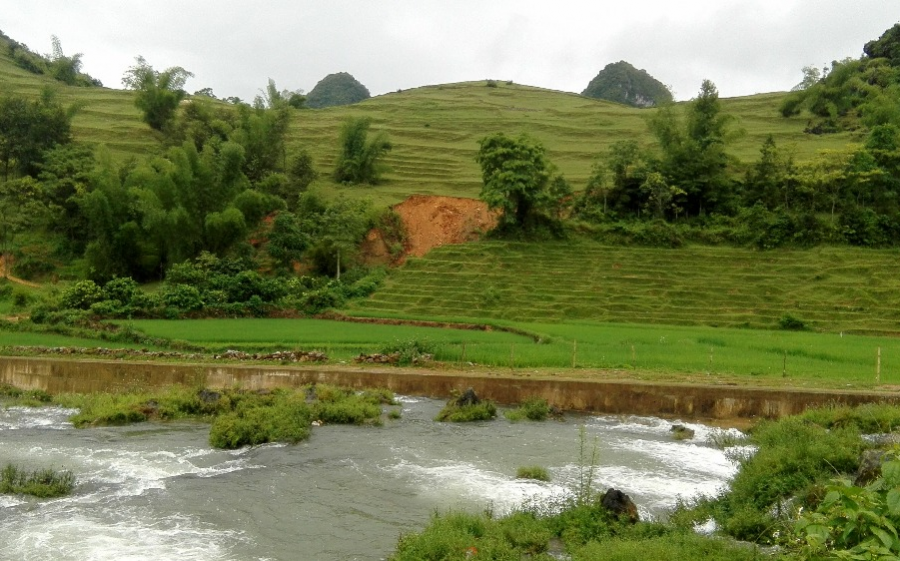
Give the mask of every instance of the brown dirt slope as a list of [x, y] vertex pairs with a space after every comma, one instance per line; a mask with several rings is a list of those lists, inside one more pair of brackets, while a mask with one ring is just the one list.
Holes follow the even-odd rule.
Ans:
[[407, 239], [401, 255], [392, 257], [380, 233], [376, 230], [371, 231], [363, 245], [363, 251], [369, 263], [402, 263], [407, 256], [421, 257], [433, 248], [448, 244], [457, 244], [475, 240], [482, 234], [495, 227], [497, 222], [497, 213], [490, 211], [485, 203], [474, 199], [439, 196], [413, 195], [400, 204], [395, 205], [393, 209], [401, 218], [407, 232]]
[[403, 202], [394, 206], [394, 210], [400, 215], [406, 227], [408, 238], [406, 254], [418, 257], [422, 256], [435, 247], [450, 244], [456, 244], [475, 240], [483, 233], [495, 227], [497, 222], [497, 215], [489, 210], [486, 203], [475, 199], [434, 196], [414, 195]]

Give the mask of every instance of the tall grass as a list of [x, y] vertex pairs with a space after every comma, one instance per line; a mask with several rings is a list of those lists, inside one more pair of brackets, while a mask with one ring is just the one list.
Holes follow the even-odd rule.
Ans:
[[75, 475], [68, 471], [59, 471], [47, 468], [29, 471], [10, 463], [0, 470], [0, 494], [21, 494], [30, 495], [41, 498], [53, 498], [70, 494], [76, 485]]

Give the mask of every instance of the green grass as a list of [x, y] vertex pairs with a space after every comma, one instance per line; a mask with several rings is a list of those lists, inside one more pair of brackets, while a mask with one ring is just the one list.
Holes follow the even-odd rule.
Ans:
[[48, 468], [29, 471], [13, 464], [7, 464], [0, 472], [0, 494], [30, 495], [41, 498], [53, 498], [71, 494], [76, 484], [75, 476], [69, 471], [58, 471]]
[[415, 341], [435, 347], [487, 344], [505, 345], [529, 343], [530, 337], [503, 332], [438, 328], [398, 325], [383, 325], [324, 320], [300, 319], [248, 319], [173, 320], [136, 320], [117, 323], [130, 326], [150, 336], [184, 341], [205, 346], [212, 350], [238, 349], [255, 350], [294, 348], [326, 351], [333, 360], [348, 360], [361, 353], [372, 353], [406, 346]]
[[516, 477], [520, 479], [528, 479], [548, 482], [550, 480], [550, 476], [546, 468], [539, 466], [522, 466], [517, 469]]
[[[376, 352], [398, 339], [427, 339], [437, 361], [455, 365], [475, 364], [490, 367], [555, 369], [570, 368], [575, 354], [576, 368], [565, 375], [590, 376], [590, 369], [602, 368], [622, 370], [628, 377], [657, 379], [661, 376], [690, 377], [699, 382], [714, 382], [722, 378], [744, 379], [756, 384], [874, 387], [877, 349], [881, 348], [881, 384], [900, 384], [900, 341], [897, 337], [689, 326], [619, 324], [578, 321], [563, 323], [530, 323], [500, 322], [540, 336], [539, 343], [528, 337], [508, 333], [325, 321], [268, 319], [212, 320], [145, 320], [129, 322], [137, 329], [155, 337], [167, 336], [218, 349], [227, 347], [249, 349], [280, 347], [327, 350], [331, 361], [351, 360], [356, 354]], [[543, 370], [536, 375], [549, 375]]]

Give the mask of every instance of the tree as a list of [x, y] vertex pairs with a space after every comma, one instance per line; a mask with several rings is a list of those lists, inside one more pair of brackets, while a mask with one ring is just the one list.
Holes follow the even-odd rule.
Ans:
[[52, 76], [56, 79], [70, 85], [76, 85], [81, 71], [81, 59], [84, 54], [78, 53], [68, 57], [64, 55], [59, 38], [53, 34], [51, 41], [52, 41], [52, 52], [49, 58], [49, 69]]
[[802, 68], [803, 78], [800, 83], [793, 87], [791, 91], [804, 91], [815, 85], [822, 79], [823, 73], [818, 67], [809, 65]]
[[687, 108], [686, 120], [683, 124], [670, 108], [663, 109], [650, 120], [650, 131], [655, 135], [662, 154], [657, 170], [663, 174], [668, 183], [686, 192], [685, 209], [688, 214], [695, 215], [720, 209], [727, 209], [730, 202], [729, 181], [727, 174], [728, 157], [725, 151], [725, 145], [728, 138], [727, 127], [731, 120], [730, 116], [722, 114], [721, 105], [715, 85], [710, 80], [704, 80], [698, 95]]
[[188, 78], [193, 77], [192, 73], [180, 67], [171, 67], [162, 72], [155, 71], [141, 55], [135, 58], [136, 64], [128, 69], [122, 79], [123, 86], [138, 92], [134, 103], [143, 113], [143, 119], [148, 125], [157, 130], [162, 130], [170, 121], [174, 115], [180, 102], [187, 95], [183, 88]]
[[0, 164], [3, 168], [3, 180], [9, 179], [10, 174], [35, 176], [38, 172], [45, 152], [55, 146], [65, 144], [71, 141], [71, 120], [78, 108], [75, 104], [65, 109], [57, 100], [53, 91], [46, 87], [37, 100], [30, 100], [24, 97], [12, 95], [0, 97]]
[[42, 219], [45, 215], [46, 207], [41, 203], [40, 190], [40, 184], [32, 178], [27, 176], [20, 179], [0, 182], [0, 253], [8, 265], [8, 258], [16, 237], [41, 223]]
[[533, 225], [536, 216], [543, 213], [551, 199], [548, 187], [552, 173], [552, 165], [547, 161], [544, 147], [537, 141], [523, 134], [516, 138], [509, 137], [502, 133], [496, 133], [482, 139], [479, 143], [480, 148], [475, 161], [481, 166], [483, 182], [480, 198], [488, 204], [489, 208], [502, 211], [499, 224], [504, 227], [527, 228]]
[[370, 94], [367, 88], [348, 73], [344, 72], [331, 74], [319, 81], [306, 97], [306, 106], [313, 109], [352, 104], [369, 98]]
[[640, 70], [625, 61], [609, 64], [601, 70], [581, 94], [585, 96], [598, 99], [602, 99], [637, 107], [649, 107], [662, 105], [673, 101], [673, 96], [668, 87], [654, 78], [644, 70]]
[[386, 153], [393, 149], [386, 133], [380, 132], [370, 139], [368, 134], [372, 119], [366, 118], [350, 118], [346, 119], [342, 127], [339, 140], [340, 149], [334, 172], [334, 179], [339, 182], [346, 183], [362, 183], [375, 184], [379, 182], [381, 174], [384, 168], [380, 161]]
[[891, 65], [895, 67], [900, 66], [900, 23], [893, 26], [882, 34], [880, 38], [866, 43], [863, 50], [867, 57], [872, 58], [885, 58], [889, 60]]

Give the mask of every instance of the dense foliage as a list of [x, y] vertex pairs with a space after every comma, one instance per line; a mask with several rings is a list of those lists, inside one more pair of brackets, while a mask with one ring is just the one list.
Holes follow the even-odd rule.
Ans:
[[581, 95], [593, 98], [606, 100], [636, 107], [651, 107], [664, 105], [673, 101], [673, 97], [669, 88], [642, 69], [638, 69], [624, 61], [607, 64], [588, 85]]
[[869, 42], [863, 47], [864, 55], [858, 59], [849, 58], [832, 62], [831, 67], [820, 72], [816, 69], [807, 69], [806, 78], [795, 93], [784, 101], [781, 110], [786, 117], [806, 111], [814, 117], [807, 131], [818, 134], [832, 132], [846, 128], [856, 128], [860, 122], [869, 127], [887, 124], [900, 125], [900, 106], [896, 103], [900, 92], [900, 24], [895, 24], [878, 39]]
[[385, 168], [382, 162], [383, 156], [391, 150], [392, 146], [385, 132], [376, 133], [371, 139], [368, 134], [371, 123], [369, 118], [349, 118], [344, 123], [341, 129], [339, 141], [340, 150], [337, 159], [334, 172], [335, 181], [343, 183], [363, 183], [374, 184], [378, 183]]
[[309, 93], [306, 100], [306, 106], [314, 109], [351, 104], [359, 102], [369, 98], [370, 94], [367, 88], [347, 72], [339, 72], [327, 76], [318, 82]]
[[51, 36], [52, 52], [48, 55], [42, 55], [32, 50], [25, 45], [12, 39], [0, 32], [0, 40], [6, 41], [6, 52], [15, 65], [31, 73], [49, 76], [67, 85], [85, 87], [89, 86], [102, 87], [101, 82], [82, 71], [82, 53], [66, 56], [63, 52], [58, 36]]

